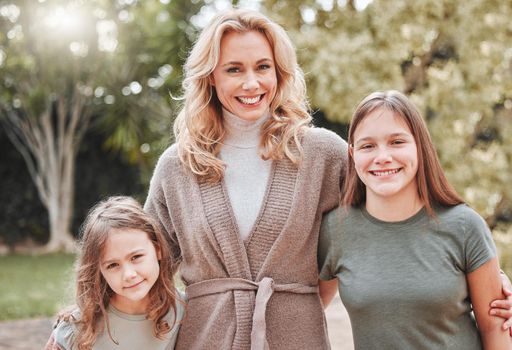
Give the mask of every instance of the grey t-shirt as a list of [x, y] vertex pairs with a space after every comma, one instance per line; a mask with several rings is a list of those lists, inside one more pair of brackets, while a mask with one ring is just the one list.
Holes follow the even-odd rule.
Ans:
[[[99, 334], [93, 347], [94, 350], [104, 350], [117, 349], [122, 350], [143, 349], [168, 350], [173, 349], [177, 338], [180, 322], [183, 317], [184, 311], [184, 306], [178, 301], [176, 301], [176, 322], [170, 332], [166, 334], [164, 339], [159, 339], [154, 336], [152, 327], [153, 321], [146, 319], [146, 315], [132, 315], [121, 312], [110, 305], [107, 311], [109, 320], [110, 329], [112, 336], [119, 344], [115, 344], [109, 336], [105, 326], [104, 332]], [[73, 350], [77, 348], [73, 343], [74, 335], [76, 331], [75, 325], [69, 322], [61, 321], [57, 326], [53, 332], [56, 343], [64, 350]], [[174, 318], [174, 314], [172, 310], [166, 316], [165, 318], [172, 326]], [[78, 319], [80, 315], [77, 310], [73, 315]]]
[[436, 218], [429, 217], [424, 208], [407, 220], [399, 222], [384, 222], [373, 217], [363, 208], [337, 208], [324, 216], [320, 233], [318, 254], [320, 278], [326, 280], [339, 278], [339, 289], [342, 300], [348, 311], [351, 321], [356, 349], [458, 349], [471, 350], [482, 349], [480, 337], [473, 317], [466, 278], [466, 274], [476, 269], [496, 255], [496, 250], [489, 230], [483, 219], [473, 210], [464, 204], [448, 208], [436, 208]]

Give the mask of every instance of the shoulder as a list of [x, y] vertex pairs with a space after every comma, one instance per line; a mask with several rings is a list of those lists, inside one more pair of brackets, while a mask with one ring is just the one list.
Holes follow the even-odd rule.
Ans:
[[170, 166], [174, 167], [175, 165], [180, 163], [176, 144], [173, 144], [167, 148], [160, 156], [157, 162], [156, 169], [165, 168], [169, 167]]
[[66, 350], [73, 349], [73, 343], [75, 335], [77, 331], [76, 325], [76, 321], [79, 321], [81, 317], [80, 311], [77, 309], [70, 314], [66, 319], [58, 320], [53, 333], [55, 341], [61, 348]]
[[352, 221], [357, 219], [358, 216], [360, 216], [360, 210], [351, 206], [339, 206], [323, 215], [322, 228], [324, 230], [328, 230], [329, 232], [342, 231], [342, 226], [348, 224]]
[[347, 144], [340, 136], [333, 132], [324, 128], [310, 127], [305, 131], [304, 136], [304, 145], [307, 145], [315, 149], [320, 150], [334, 152], [339, 152], [341, 151], [346, 152], [347, 148]]
[[454, 206], [448, 207], [436, 208], [436, 213], [440, 218], [443, 222], [456, 224], [461, 228], [465, 228], [475, 226], [479, 226], [486, 225], [485, 221], [480, 214], [466, 204], [459, 204]]
[[155, 167], [152, 178], [152, 183], [160, 183], [169, 181], [177, 176], [184, 177], [182, 176], [187, 176], [188, 172], [186, 172], [185, 168], [181, 162], [179, 158], [176, 144], [173, 144], [164, 151], [160, 156]]

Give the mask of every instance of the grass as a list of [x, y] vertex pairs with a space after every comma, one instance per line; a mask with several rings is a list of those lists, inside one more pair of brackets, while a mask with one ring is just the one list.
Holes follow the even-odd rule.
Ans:
[[[72, 303], [73, 294], [72, 290], [74, 254], [50, 254], [37, 256], [17, 255], [0, 256], [0, 320], [7, 320], [54, 316], [58, 310], [64, 306]], [[498, 241], [497, 243], [502, 267], [512, 279], [512, 244]], [[176, 283], [178, 287], [182, 287], [181, 281], [177, 279]]]
[[50, 254], [37, 256], [17, 255], [0, 256], [0, 320], [7, 320], [38, 317], [55, 315], [58, 310], [70, 302], [72, 294], [71, 290], [73, 270], [74, 255], [68, 254]]

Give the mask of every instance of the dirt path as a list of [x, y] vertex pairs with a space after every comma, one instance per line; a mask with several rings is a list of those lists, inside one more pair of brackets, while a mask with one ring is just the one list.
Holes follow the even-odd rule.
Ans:
[[[38, 319], [22, 320], [7, 322], [0, 322], [0, 350], [38, 350], [42, 348], [46, 342], [50, 333], [52, 323], [52, 319]], [[341, 303], [340, 299], [337, 297], [326, 311], [330, 340], [331, 340], [332, 350], [353, 350], [353, 345], [349, 320], [346, 312]]]

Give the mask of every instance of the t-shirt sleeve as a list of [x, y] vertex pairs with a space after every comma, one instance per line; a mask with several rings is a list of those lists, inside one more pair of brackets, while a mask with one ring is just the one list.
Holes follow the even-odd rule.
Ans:
[[330, 280], [336, 278], [335, 270], [336, 270], [335, 248], [332, 242], [332, 237], [337, 226], [336, 224], [338, 219], [337, 212], [337, 208], [323, 215], [319, 236], [317, 255], [319, 274], [320, 279], [325, 280]]
[[477, 213], [473, 210], [468, 208], [468, 210], [465, 216], [465, 245], [466, 273], [469, 273], [475, 270], [491, 259], [496, 256], [496, 248], [490, 231], [484, 219]]
[[75, 328], [70, 322], [64, 321], [60, 321], [57, 325], [53, 332], [54, 339], [55, 343], [60, 349], [65, 350], [72, 350], [73, 348], [72, 344], [74, 340]]

